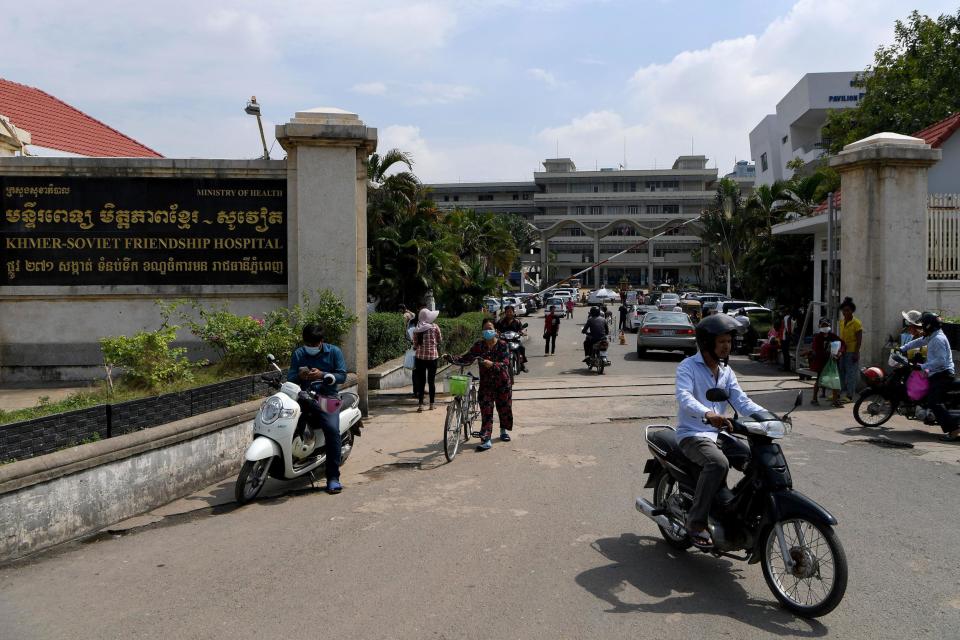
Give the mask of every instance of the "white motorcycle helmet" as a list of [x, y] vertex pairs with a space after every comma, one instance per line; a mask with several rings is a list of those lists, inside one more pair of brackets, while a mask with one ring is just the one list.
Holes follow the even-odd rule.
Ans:
[[313, 452], [316, 447], [316, 435], [311, 431], [310, 436], [306, 438], [304, 438], [302, 433], [295, 436], [291, 444], [291, 454], [296, 459], [301, 460], [307, 457]]

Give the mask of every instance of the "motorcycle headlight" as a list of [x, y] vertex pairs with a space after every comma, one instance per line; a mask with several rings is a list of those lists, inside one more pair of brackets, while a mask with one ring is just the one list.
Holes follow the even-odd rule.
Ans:
[[788, 427], [785, 422], [778, 420], [768, 421], [763, 423], [764, 428], [768, 437], [773, 438], [782, 438], [786, 435]]
[[260, 414], [261, 423], [270, 424], [276, 421], [280, 416], [283, 411], [283, 403], [278, 397], [270, 397], [261, 405]]

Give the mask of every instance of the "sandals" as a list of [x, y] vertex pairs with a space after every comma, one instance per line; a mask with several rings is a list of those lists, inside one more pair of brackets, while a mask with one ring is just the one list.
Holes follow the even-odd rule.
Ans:
[[695, 532], [688, 531], [689, 537], [693, 545], [702, 550], [708, 550], [713, 548], [713, 542], [709, 532], [705, 529]]
[[960, 435], [953, 435], [949, 433], [940, 435], [939, 440], [943, 442], [960, 442]]

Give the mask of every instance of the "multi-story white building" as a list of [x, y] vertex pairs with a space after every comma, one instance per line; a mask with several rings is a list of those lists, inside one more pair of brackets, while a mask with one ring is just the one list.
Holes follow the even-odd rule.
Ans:
[[[548, 282], [567, 277], [682, 222], [697, 218], [713, 201], [718, 173], [716, 168], [707, 169], [705, 156], [680, 156], [670, 169], [578, 171], [572, 159], [566, 158], [544, 160], [544, 172], [536, 172], [531, 183], [472, 183], [431, 185], [435, 200], [441, 208], [465, 207], [522, 214], [541, 231], [540, 263]], [[613, 285], [625, 276], [636, 286], [669, 281], [699, 283], [708, 276], [704, 272], [705, 257], [696, 228], [690, 225], [670, 231], [668, 235], [645, 243], [583, 278], [584, 283], [596, 286], [606, 283]]]
[[751, 155], [756, 165], [756, 184], [772, 185], [774, 181], [792, 178], [793, 171], [787, 168], [786, 164], [797, 157], [808, 163], [822, 157], [826, 146], [821, 135], [829, 110], [856, 107], [863, 96], [860, 88], [852, 86], [857, 72], [847, 72], [807, 73], [777, 104], [775, 114], [767, 115], [749, 134]]

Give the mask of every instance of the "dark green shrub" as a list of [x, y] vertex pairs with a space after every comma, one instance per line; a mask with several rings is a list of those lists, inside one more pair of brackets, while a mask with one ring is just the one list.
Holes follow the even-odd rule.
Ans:
[[[409, 346], [405, 339], [405, 326], [402, 314], [396, 313], [373, 313], [368, 315], [368, 366], [372, 368], [393, 359], [401, 357]], [[480, 336], [482, 319], [485, 315], [479, 311], [452, 318], [439, 317], [437, 323], [440, 327], [443, 338], [440, 348], [440, 352], [454, 355], [460, 355], [466, 352]]]

